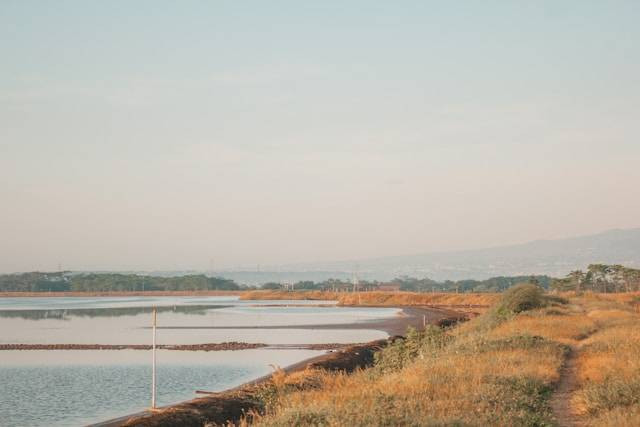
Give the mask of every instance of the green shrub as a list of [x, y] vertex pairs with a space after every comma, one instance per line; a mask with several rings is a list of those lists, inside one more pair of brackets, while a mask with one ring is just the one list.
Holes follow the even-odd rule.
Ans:
[[384, 372], [400, 370], [409, 363], [417, 358], [423, 358], [433, 355], [443, 349], [453, 338], [440, 328], [430, 324], [424, 331], [419, 331], [413, 328], [408, 328], [405, 339], [398, 339], [382, 350], [374, 354], [374, 363], [375, 367], [378, 372]]
[[541, 307], [545, 305], [545, 300], [542, 289], [538, 286], [533, 284], [519, 284], [508, 289], [503, 295], [499, 305], [500, 309], [513, 313], [517, 313]]
[[[518, 284], [505, 291], [501, 299], [492, 309], [488, 311], [479, 318], [476, 323], [477, 329], [482, 330], [490, 329], [511, 318], [516, 314], [526, 311], [547, 306], [551, 301], [548, 296], [544, 295], [543, 289], [536, 285], [532, 284]], [[560, 303], [565, 300], [560, 298], [555, 298], [553, 302]]]

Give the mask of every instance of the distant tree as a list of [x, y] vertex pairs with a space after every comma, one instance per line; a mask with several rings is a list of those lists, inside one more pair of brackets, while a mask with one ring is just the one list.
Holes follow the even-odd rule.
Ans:
[[580, 270], [577, 270], [570, 272], [568, 276], [567, 276], [570, 281], [572, 289], [573, 289], [577, 292], [580, 292], [582, 288], [582, 284], [584, 283], [586, 275]]
[[551, 287], [553, 290], [563, 292], [561, 291], [566, 291], [574, 289], [573, 285], [570, 278], [554, 278], [551, 283]]
[[588, 266], [588, 275], [592, 290], [597, 291], [598, 289], [605, 293], [607, 292], [607, 274], [608, 266], [604, 264], [592, 264]]

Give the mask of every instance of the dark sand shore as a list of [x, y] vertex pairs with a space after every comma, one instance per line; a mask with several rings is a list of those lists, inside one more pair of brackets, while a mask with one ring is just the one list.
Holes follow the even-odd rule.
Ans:
[[[382, 330], [391, 335], [389, 339], [375, 341], [367, 344], [355, 345], [302, 361], [287, 367], [285, 371], [289, 373], [312, 368], [350, 372], [358, 368], [369, 366], [373, 363], [373, 355], [399, 335], [403, 335], [409, 326], [419, 329], [423, 328], [425, 324], [447, 326], [466, 319], [466, 314], [450, 310], [422, 307], [397, 307], [402, 309], [401, 313], [393, 318], [364, 323], [325, 325], [306, 325], [281, 327], [277, 329], [303, 328], [308, 329], [372, 329]], [[222, 392], [209, 394], [205, 397], [198, 398], [152, 410], [148, 410], [95, 424], [92, 426], [105, 427], [128, 426], [149, 426], [202, 425], [206, 423], [224, 424], [228, 420], [237, 420], [252, 409], [256, 408], [256, 402], [253, 396], [257, 386], [269, 381], [271, 376], [267, 375]], [[265, 328], [276, 329], [270, 326]]]

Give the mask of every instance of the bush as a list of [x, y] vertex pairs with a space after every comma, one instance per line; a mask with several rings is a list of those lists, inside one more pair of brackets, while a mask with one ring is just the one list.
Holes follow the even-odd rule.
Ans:
[[382, 350], [374, 354], [375, 366], [379, 372], [384, 372], [400, 370], [409, 363], [417, 358], [422, 358], [430, 356], [444, 348], [451, 340], [451, 336], [447, 334], [440, 328], [430, 325], [422, 332], [410, 327], [407, 331], [406, 338], [396, 340], [391, 344]]
[[[543, 289], [536, 285], [532, 284], [519, 284], [510, 288], [504, 292], [500, 300], [494, 307], [479, 318], [476, 324], [478, 329], [491, 329], [511, 318], [516, 314], [548, 305], [551, 301], [544, 293]], [[561, 303], [559, 299], [552, 302]]]
[[538, 286], [533, 284], [519, 284], [508, 289], [503, 295], [499, 305], [500, 309], [513, 313], [517, 313], [541, 307], [545, 305], [545, 302], [542, 289]]

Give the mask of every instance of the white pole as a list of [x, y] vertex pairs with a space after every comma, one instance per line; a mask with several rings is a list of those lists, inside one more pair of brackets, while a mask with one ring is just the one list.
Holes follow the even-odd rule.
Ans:
[[152, 409], [156, 409], [156, 329], [157, 311], [154, 305], [152, 313], [153, 329], [152, 350], [152, 400], [151, 405]]

